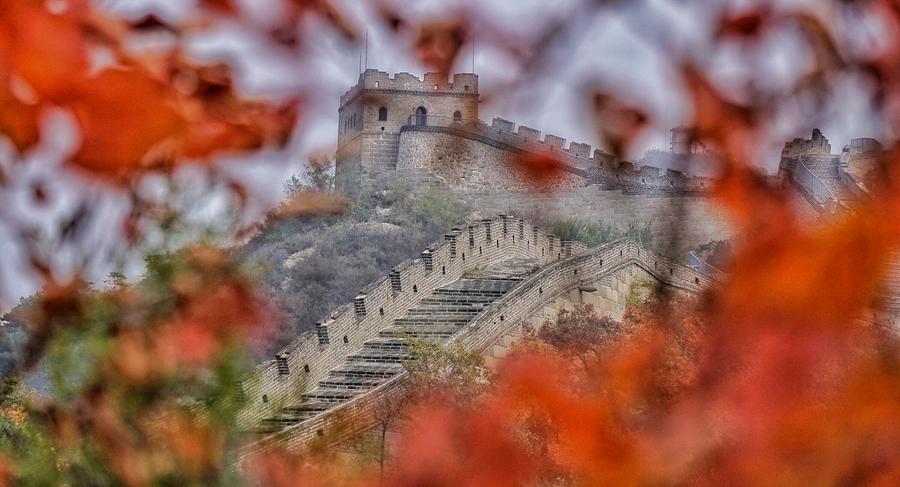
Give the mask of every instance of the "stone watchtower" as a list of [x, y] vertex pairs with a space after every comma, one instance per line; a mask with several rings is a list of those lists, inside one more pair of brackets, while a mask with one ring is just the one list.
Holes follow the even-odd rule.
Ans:
[[350, 194], [358, 193], [361, 188], [371, 188], [379, 176], [396, 170], [401, 128], [408, 124], [445, 126], [461, 122], [473, 122], [478, 120], [478, 77], [474, 74], [454, 74], [451, 81], [437, 73], [426, 73], [423, 80], [408, 73], [398, 73], [392, 78], [388, 73], [370, 69], [360, 75], [358, 83], [347, 91], [340, 99], [338, 137], [336, 156], [335, 185], [340, 191]]

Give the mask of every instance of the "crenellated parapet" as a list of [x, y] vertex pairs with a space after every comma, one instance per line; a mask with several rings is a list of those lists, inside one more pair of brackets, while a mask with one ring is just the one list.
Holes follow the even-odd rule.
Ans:
[[389, 73], [372, 69], [368, 69], [360, 75], [357, 83], [341, 96], [340, 102], [341, 106], [348, 104], [354, 98], [364, 91], [387, 93], [400, 92], [407, 94], [411, 93], [445, 95], [471, 96], [478, 97], [478, 75], [470, 73], [460, 73], [454, 74], [450, 77], [437, 73], [425, 73], [423, 78], [404, 72], [396, 73], [392, 77]]
[[[500, 118], [494, 118], [490, 125], [480, 121], [460, 123], [438, 117], [430, 117], [425, 124], [409, 123], [401, 129], [401, 144], [397, 168], [414, 167], [450, 172], [446, 164], [463, 163], [469, 159], [465, 156], [457, 157], [438, 146], [447, 146], [449, 140], [435, 139], [412, 140], [408, 133], [432, 132], [449, 134], [464, 139], [491, 146], [511, 153], [526, 152], [548, 155], [562, 162], [564, 171], [580, 177], [582, 186], [599, 185], [608, 189], [620, 189], [628, 193], [641, 194], [668, 194], [701, 193], [709, 189], [712, 181], [707, 178], [689, 175], [683, 172], [646, 165], [638, 167], [632, 162], [619, 160], [614, 156], [599, 149], [594, 150], [590, 144], [573, 141], [529, 127]], [[491, 157], [487, 152], [471, 148], [465, 153], [478, 153], [488, 167], [507, 163], [506, 158]], [[509, 189], [510, 181], [496, 181], [497, 190]], [[442, 167], [437, 168], [433, 166], [435, 160], [441, 161]], [[484, 174], [483, 169], [475, 174]], [[573, 183], [566, 181], [566, 187]]]
[[534, 152], [547, 151], [574, 167], [588, 171], [592, 184], [599, 184], [632, 192], [685, 193], [697, 193], [706, 191], [711, 185], [711, 179], [689, 175], [681, 171], [659, 168], [647, 165], [636, 167], [634, 163], [627, 161], [620, 161], [614, 156], [599, 149], [592, 150], [591, 144], [573, 141], [567, 142], [564, 138], [549, 134], [542, 135], [541, 131], [522, 125], [518, 126], [513, 122], [499, 118], [494, 118], [489, 129], [497, 139]]

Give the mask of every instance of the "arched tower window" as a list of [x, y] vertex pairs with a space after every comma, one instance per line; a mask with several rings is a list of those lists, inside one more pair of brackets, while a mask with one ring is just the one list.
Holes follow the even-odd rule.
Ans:
[[421, 106], [416, 109], [416, 125], [423, 126], [427, 125], [427, 110]]
[[382, 107], [379, 109], [378, 116], [378, 120], [381, 121], [387, 121], [388, 113], [388, 111], [386, 107]]
[[462, 115], [460, 111], [458, 110], [454, 112], [453, 117], [454, 122], [458, 122], [462, 121]]

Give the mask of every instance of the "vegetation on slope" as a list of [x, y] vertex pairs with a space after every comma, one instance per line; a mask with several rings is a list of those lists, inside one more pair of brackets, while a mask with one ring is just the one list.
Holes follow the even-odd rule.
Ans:
[[616, 226], [603, 222], [581, 217], [572, 217], [564, 220], [553, 220], [546, 222], [545, 227], [548, 232], [558, 236], [563, 240], [572, 240], [579, 241], [591, 247], [626, 238], [632, 239], [652, 249], [653, 237], [650, 222], [640, 223], [633, 221], [629, 222], [625, 228]]
[[252, 266], [257, 267], [266, 293], [281, 313], [280, 326], [267, 346], [256, 352], [262, 356], [267, 356], [284, 346], [300, 332], [310, 329], [340, 305], [350, 301], [361, 289], [389, 272], [391, 268], [405, 260], [418, 257], [427, 246], [440, 238], [448, 229], [466, 219], [468, 212], [467, 206], [449, 194], [437, 191], [414, 193], [403, 185], [392, 189], [360, 197], [344, 215], [306, 219], [280, 219], [270, 221], [244, 249], [245, 260]]

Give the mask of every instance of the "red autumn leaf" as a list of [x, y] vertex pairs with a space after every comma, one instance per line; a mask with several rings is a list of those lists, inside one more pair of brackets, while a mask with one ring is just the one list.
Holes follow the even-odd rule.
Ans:
[[772, 20], [772, 16], [770, 10], [765, 7], [760, 7], [755, 9], [744, 11], [723, 16], [719, 21], [716, 33], [718, 39], [729, 38], [750, 39], [759, 37]]
[[468, 27], [461, 21], [434, 21], [420, 26], [415, 45], [415, 52], [419, 59], [429, 68], [439, 73], [449, 73], [452, 68], [458, 54], [468, 36]]
[[19, 101], [10, 93], [0, 87], [0, 134], [7, 136], [19, 152], [23, 152], [39, 141], [40, 131], [39, 123], [40, 107], [33, 104], [26, 104]]
[[684, 66], [682, 72], [688, 86], [690, 99], [693, 109], [693, 122], [689, 125], [694, 128], [700, 141], [706, 146], [717, 152], [722, 163], [742, 165], [748, 154], [752, 154], [752, 148], [756, 147], [755, 126], [760, 115], [753, 108], [734, 103], [726, 99], [700, 71], [691, 66]]
[[649, 125], [649, 116], [643, 110], [626, 104], [613, 95], [600, 92], [596, 92], [593, 96], [594, 113], [600, 130], [601, 139], [617, 158], [624, 158], [630, 147]]
[[150, 14], [130, 23], [131, 28], [136, 31], [148, 31], [163, 30], [171, 32], [177, 32], [177, 29], [156, 15]]
[[72, 13], [50, 14], [43, 2], [9, 1], [0, 6], [0, 72], [0, 76], [5, 77], [10, 72], [21, 78], [27, 86], [41, 96], [55, 98], [65, 94], [73, 81], [81, 77], [87, 68], [85, 36]]
[[339, 8], [336, 7], [331, 0], [285, 0], [284, 4], [287, 13], [284, 17], [286, 22], [282, 28], [286, 28], [292, 24], [295, 24], [306, 17], [312, 17], [326, 22], [336, 29], [340, 32], [347, 41], [354, 41], [358, 38], [356, 30]]
[[346, 210], [348, 202], [345, 198], [319, 191], [305, 191], [297, 194], [277, 210], [278, 216], [303, 217], [317, 215], [329, 215], [342, 213]]
[[[731, 270], [728, 283], [717, 297], [723, 316], [741, 316], [749, 322], [762, 322], [788, 319], [800, 326], [826, 327], [831, 326], [847, 326], [872, 303], [887, 267], [892, 249], [900, 242], [900, 233], [892, 217], [878, 206], [863, 208], [852, 218], [841, 219], [822, 229], [802, 232], [778, 225], [771, 232], [762, 232], [738, 250], [735, 261], [755, 264], [736, 266]], [[830, 285], [839, 281], [840, 286]]]
[[157, 155], [175, 151], [178, 146], [178, 140], [186, 129], [186, 121], [179, 111], [175, 94], [169, 87], [140, 70], [109, 68], [94, 77], [81, 80], [72, 91], [71, 97], [67, 100], [79, 124], [82, 140], [80, 148], [70, 161], [75, 165], [104, 176], [119, 176], [159, 165], [172, 164], [171, 159]]
[[200, 4], [204, 7], [217, 11], [228, 14], [233, 14], [237, 13], [237, 8], [234, 3], [234, 0], [201, 0]]
[[565, 169], [565, 164], [559, 159], [548, 153], [540, 153], [524, 152], [514, 159], [514, 169], [518, 177], [525, 181], [526, 184], [539, 191], [549, 191], [558, 185], [560, 178], [566, 177], [568, 174]]
[[377, 16], [391, 31], [396, 32], [403, 30], [407, 27], [407, 22], [397, 10], [384, 2], [378, 2], [375, 6]]

